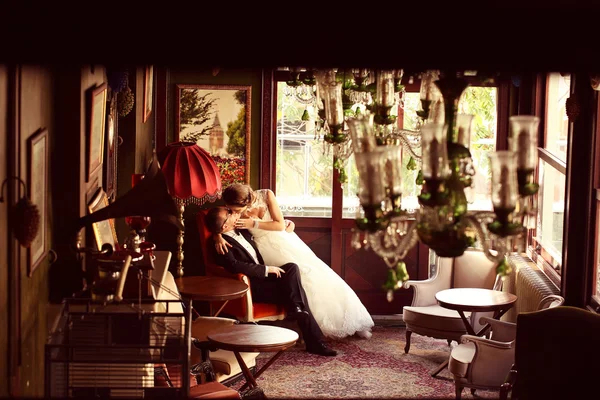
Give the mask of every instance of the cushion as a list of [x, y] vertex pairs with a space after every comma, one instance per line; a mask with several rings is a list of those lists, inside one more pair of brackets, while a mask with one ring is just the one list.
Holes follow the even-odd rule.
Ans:
[[241, 399], [240, 393], [233, 389], [229, 388], [218, 382], [207, 382], [190, 388], [190, 398], [201, 399]]
[[[465, 325], [457, 311], [444, 308], [437, 304], [432, 306], [419, 307], [405, 306], [403, 309], [403, 319], [409, 328], [411, 326], [422, 327], [435, 330], [450, 331], [460, 333], [466, 333]], [[465, 312], [464, 314], [466, 318], [470, 318], [470, 312]]]
[[496, 278], [496, 268], [495, 263], [489, 260], [482, 251], [465, 251], [463, 255], [454, 259], [454, 277], [453, 288], [480, 288], [493, 289]]
[[476, 348], [474, 342], [467, 342], [454, 347], [451, 352], [448, 367], [450, 372], [454, 375], [462, 378], [466, 376], [469, 365], [472, 361], [475, 355]]

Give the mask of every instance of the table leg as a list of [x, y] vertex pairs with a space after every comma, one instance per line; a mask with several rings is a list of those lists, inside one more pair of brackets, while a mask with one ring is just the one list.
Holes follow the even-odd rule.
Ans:
[[[270, 359], [268, 361], [263, 367], [254, 374], [253, 379], [253, 380], [259, 377], [269, 366], [273, 364], [273, 363], [283, 352], [283, 350], [282, 350], [278, 352]], [[249, 386], [248, 381], [247, 380], [247, 383], [242, 386], [240, 390], [241, 391], [242, 391], [247, 387], [245, 386]], [[256, 384], [254, 380], [254, 384], [256, 387]]]
[[214, 317], [217, 317], [226, 305], [228, 302], [228, 300], [226, 300], [216, 313], [215, 312]]
[[[499, 310], [494, 312], [494, 314], [493, 318], [497, 320], [498, 320], [509, 310], [507, 309], [502, 309], [504, 310]], [[483, 336], [486, 332], [487, 330], [491, 328], [492, 327], [488, 324], [486, 324], [486, 325], [482, 327], [482, 329], [477, 332], [476, 335], [477, 336]]]
[[246, 383], [244, 384], [240, 390], [240, 392], [244, 390], [246, 387], [255, 388], [257, 385], [255, 379], [250, 370], [249, 370], [239, 352], [235, 351], [234, 350], [234, 354], [239, 364], [243, 374], [246, 379]]
[[462, 319], [468, 334], [473, 335], [475, 335], [474, 329], [473, 328], [470, 323], [470, 322], [465, 316], [463, 311], [458, 311], [459, 314], [461, 318]]
[[429, 374], [433, 377], [434, 377], [449, 365], [449, 359], [447, 359], [434, 370]]

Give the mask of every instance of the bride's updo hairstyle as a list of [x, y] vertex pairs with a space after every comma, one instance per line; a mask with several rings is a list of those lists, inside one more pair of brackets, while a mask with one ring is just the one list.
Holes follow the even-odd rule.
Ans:
[[226, 205], [230, 206], [243, 207], [249, 206], [253, 200], [253, 191], [250, 186], [245, 184], [235, 183], [228, 186], [223, 190], [222, 194], [222, 198]]

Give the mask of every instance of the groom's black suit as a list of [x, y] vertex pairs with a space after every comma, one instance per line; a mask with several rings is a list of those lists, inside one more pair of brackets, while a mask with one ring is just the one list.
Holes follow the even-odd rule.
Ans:
[[264, 261], [250, 233], [246, 230], [238, 231], [252, 246], [256, 252], [259, 263], [258, 265], [248, 251], [236, 240], [226, 234], [221, 236], [232, 245], [225, 254], [219, 254], [215, 249], [214, 243], [211, 237], [211, 242], [208, 247], [213, 250], [216, 262], [232, 273], [243, 273], [249, 277], [253, 300], [258, 302], [273, 303], [283, 303], [288, 310], [293, 310], [297, 307], [308, 312], [308, 318], [297, 320], [307, 346], [313, 346], [322, 340], [323, 335], [309, 308], [305, 292], [302, 286], [298, 266], [292, 262], [279, 267], [285, 271], [279, 278], [272, 274], [267, 277]]

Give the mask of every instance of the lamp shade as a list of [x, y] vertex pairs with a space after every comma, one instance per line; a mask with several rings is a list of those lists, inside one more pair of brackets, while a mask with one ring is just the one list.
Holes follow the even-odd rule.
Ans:
[[201, 205], [207, 202], [211, 202], [220, 198], [222, 189], [220, 173], [216, 164], [208, 152], [201, 148], [194, 142], [175, 142], [166, 146], [159, 154], [159, 160], [167, 183], [168, 191], [178, 204], [186, 205], [191, 203]]

